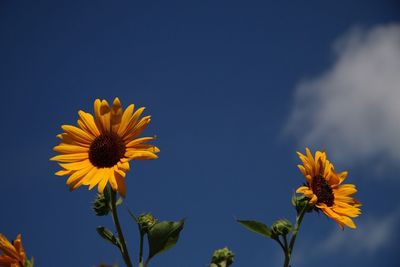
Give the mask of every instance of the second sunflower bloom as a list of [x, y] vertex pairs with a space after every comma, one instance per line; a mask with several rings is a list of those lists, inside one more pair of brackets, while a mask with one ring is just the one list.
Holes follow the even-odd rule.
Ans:
[[327, 159], [325, 151], [317, 151], [314, 158], [313, 156], [308, 148], [306, 148], [306, 156], [298, 152], [299, 157], [303, 164], [297, 166], [303, 174], [307, 182], [306, 185], [299, 187], [296, 192], [301, 193], [305, 196], [310, 199], [309, 203], [325, 213], [329, 217], [336, 221], [342, 229], [345, 226], [352, 228], [356, 228], [355, 224], [351, 218], [357, 217], [361, 213], [360, 209], [361, 203], [351, 196], [357, 192], [355, 185], [351, 184], [341, 184], [346, 178], [348, 173], [346, 172], [336, 173], [333, 164]]

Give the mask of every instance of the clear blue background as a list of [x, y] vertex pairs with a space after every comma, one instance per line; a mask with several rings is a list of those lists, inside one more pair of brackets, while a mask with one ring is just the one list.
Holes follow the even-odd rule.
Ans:
[[[399, 5], [392, 1], [253, 1], [4, 1], [0, 1], [0, 79], [2, 124], [0, 133], [1, 199], [0, 231], [10, 238], [21, 232], [28, 255], [35, 256], [37, 267], [94, 266], [102, 262], [122, 264], [118, 251], [98, 237], [94, 228], [100, 224], [112, 227], [111, 218], [98, 218], [92, 213], [90, 204], [96, 192], [82, 188], [70, 193], [65, 185], [65, 178], [53, 176], [58, 164], [49, 161], [61, 124], [75, 124], [79, 108], [91, 112], [94, 98], [104, 98], [110, 101], [117, 95], [125, 106], [131, 103], [147, 107], [146, 112], [154, 117], [145, 134], [158, 136], [156, 143], [161, 148], [160, 158], [154, 161], [133, 162], [133, 169], [127, 176], [127, 197], [125, 202], [136, 214], [149, 211], [162, 220], [176, 220], [186, 216], [187, 222], [177, 246], [153, 260], [151, 266], [197, 267], [207, 266], [213, 250], [227, 245], [237, 254], [235, 267], [280, 266], [281, 252], [274, 242], [248, 232], [235, 223], [235, 217], [259, 219], [269, 223], [283, 216], [293, 216], [290, 200], [292, 192], [303, 180], [297, 168], [296, 146], [294, 140], [281, 134], [291, 110], [295, 85], [303, 78], [320, 73], [332, 63], [331, 44], [354, 25], [371, 26], [400, 20]], [[333, 252], [322, 259], [314, 256], [312, 247], [302, 250], [308, 260], [302, 266], [395, 266], [398, 250], [397, 246], [391, 246], [372, 257]], [[361, 189], [357, 195], [365, 205], [364, 213], [385, 211], [382, 203], [398, 202], [396, 189], [378, 181], [349, 178]], [[308, 244], [307, 240], [321, 239], [337, 227], [333, 222], [315, 214], [307, 217], [296, 247]], [[137, 228], [121, 208], [122, 221], [135, 262], [138, 253]], [[347, 166], [352, 177], [374, 175], [363, 170]], [[377, 204], [377, 189], [387, 193]]]

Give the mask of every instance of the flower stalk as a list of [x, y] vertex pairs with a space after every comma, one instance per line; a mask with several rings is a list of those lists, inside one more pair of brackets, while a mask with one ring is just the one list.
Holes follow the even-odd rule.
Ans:
[[133, 267], [129, 254], [126, 244], [125, 240], [119, 220], [118, 213], [117, 214], [116, 196], [116, 192], [110, 188], [111, 198], [111, 208], [113, 220], [117, 231], [120, 245], [119, 248], [122, 256], [127, 267]]
[[139, 260], [139, 267], [143, 267], [143, 248], [144, 234], [142, 231], [140, 234], [140, 245]]
[[289, 245], [288, 244], [286, 235], [283, 236], [284, 244], [284, 252], [285, 256], [284, 267], [290, 267], [290, 263], [291, 257], [296, 239], [304, 216], [308, 209], [308, 200], [305, 204], [304, 202], [303, 208], [297, 213], [295, 226], [293, 230]]

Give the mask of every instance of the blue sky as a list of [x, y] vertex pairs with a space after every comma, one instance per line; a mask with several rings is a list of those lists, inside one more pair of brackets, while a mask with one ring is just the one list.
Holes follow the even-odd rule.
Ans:
[[[364, 203], [363, 214], [356, 221], [359, 229], [341, 231], [334, 222], [318, 214], [307, 215], [297, 243], [293, 266], [395, 266], [399, 235], [394, 228], [400, 221], [400, 207], [398, 199], [400, 150], [399, 104], [400, 94], [400, 13], [397, 1], [309, 1], [305, 3], [289, 1], [120, 1], [113, 3], [106, 1], [1, 1], [0, 6], [0, 84], [2, 100], [3, 129], [0, 133], [2, 175], [0, 231], [10, 238], [21, 232], [28, 255], [34, 255], [38, 267], [93, 266], [102, 262], [122, 264], [118, 251], [97, 236], [95, 227], [101, 224], [111, 227], [111, 219], [95, 217], [89, 206], [96, 192], [81, 188], [71, 193], [65, 185], [65, 178], [53, 176], [58, 166], [49, 160], [62, 124], [75, 124], [79, 108], [91, 112], [94, 99], [103, 98], [111, 101], [117, 95], [125, 106], [131, 103], [145, 107], [153, 120], [145, 134], [158, 136], [156, 143], [161, 149], [160, 158], [154, 161], [136, 162], [128, 175], [126, 204], [136, 213], [151, 212], [162, 220], [176, 220], [186, 216], [187, 222], [177, 246], [154, 260], [151, 266], [197, 267], [207, 265], [214, 249], [228, 245], [237, 255], [234, 266], [280, 266], [282, 261], [281, 252], [274, 242], [248, 232], [235, 223], [234, 217], [262, 220], [269, 224], [281, 217], [294, 218], [289, 199], [294, 189], [303, 182], [295, 152], [307, 146], [327, 150], [339, 170], [350, 170], [349, 182], [357, 184], [359, 191], [356, 196]], [[121, 209], [129, 246], [137, 258], [137, 229]]]

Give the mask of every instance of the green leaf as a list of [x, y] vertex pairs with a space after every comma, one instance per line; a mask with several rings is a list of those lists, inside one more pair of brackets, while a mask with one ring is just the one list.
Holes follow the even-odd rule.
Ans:
[[238, 224], [239, 223], [247, 229], [251, 231], [267, 237], [272, 238], [271, 229], [266, 225], [262, 223], [257, 221], [247, 220], [237, 220]]
[[96, 229], [99, 235], [104, 239], [108, 241], [114, 245], [118, 247], [120, 246], [120, 243], [118, 238], [114, 236], [114, 234], [108, 229], [102, 226], [100, 226], [96, 228]]
[[184, 220], [173, 222], [175, 221], [164, 221], [157, 223], [150, 229], [148, 233], [149, 251], [149, 259], [167, 250], [175, 245], [179, 239], [179, 235], [184, 225]]

